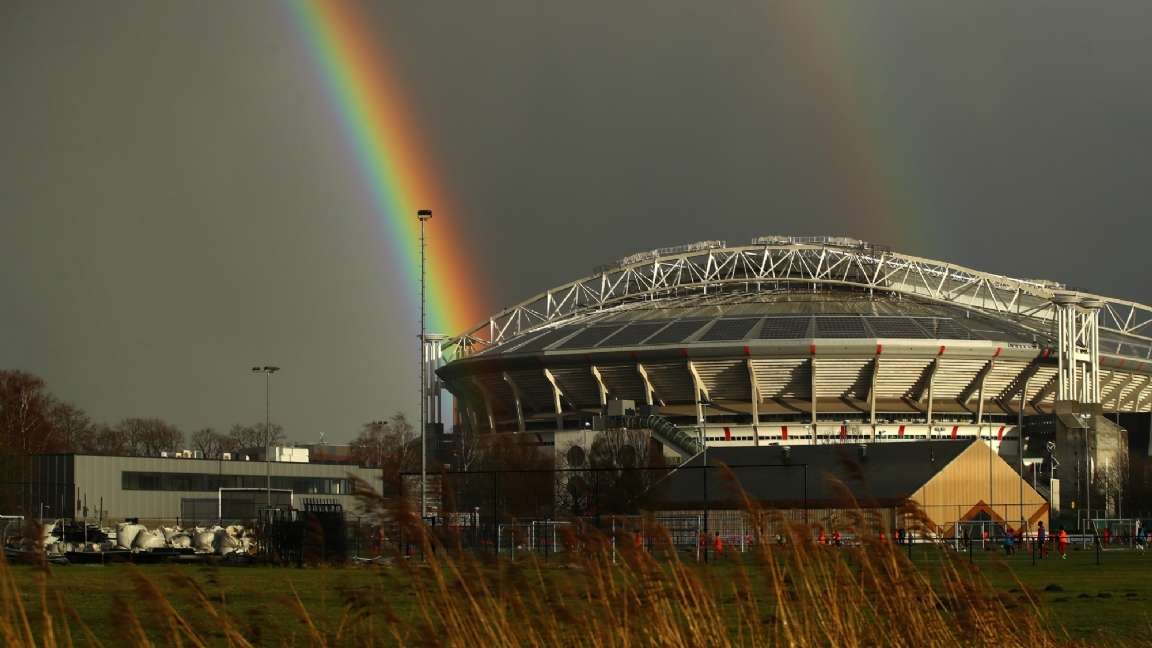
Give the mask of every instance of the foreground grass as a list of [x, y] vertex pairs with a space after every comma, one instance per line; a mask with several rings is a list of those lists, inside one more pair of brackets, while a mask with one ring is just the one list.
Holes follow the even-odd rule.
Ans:
[[994, 552], [975, 552], [972, 557], [918, 547], [912, 557], [880, 547], [856, 550], [809, 547], [770, 549], [707, 565], [668, 559], [654, 561], [647, 554], [613, 555], [602, 546], [591, 546], [573, 563], [525, 561], [487, 565], [466, 557], [404, 562], [392, 567], [307, 568], [120, 565], [6, 568], [11, 587], [0, 626], [6, 645], [19, 645], [20, 634], [36, 637], [37, 645], [81, 645], [165, 642], [177, 636], [189, 645], [440, 645], [750, 645], [767, 643], [873, 645], [933, 645], [960, 639], [967, 643], [1038, 646], [1077, 642], [1095, 645], [1131, 645], [1152, 639], [1152, 556], [1107, 551], [1098, 567], [1091, 552], [1072, 552], [1069, 559], [1032, 562], [1027, 555], [1006, 558]]

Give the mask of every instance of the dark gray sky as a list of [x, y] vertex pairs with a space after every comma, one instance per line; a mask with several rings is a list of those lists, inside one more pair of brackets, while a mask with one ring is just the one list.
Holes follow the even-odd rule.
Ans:
[[[491, 1], [476, 3], [386, 2], [359, 10], [391, 53], [442, 185], [453, 196], [493, 311], [633, 251], [703, 239], [743, 240], [767, 233], [850, 235], [995, 272], [1060, 280], [1087, 290], [1152, 303], [1148, 255], [1152, 182], [1152, 4], [1143, 0], [976, 2], [697, 1], [540, 3]], [[393, 274], [388, 246], [288, 13], [277, 2], [55, 2], [10, 0], [0, 3], [0, 367], [25, 369], [45, 376], [54, 392], [106, 421], [128, 416], [163, 416], [188, 430], [262, 418], [264, 390], [248, 366], [275, 362], [286, 370], [275, 378], [273, 413], [296, 440], [349, 439], [362, 422], [415, 407], [413, 321]]]

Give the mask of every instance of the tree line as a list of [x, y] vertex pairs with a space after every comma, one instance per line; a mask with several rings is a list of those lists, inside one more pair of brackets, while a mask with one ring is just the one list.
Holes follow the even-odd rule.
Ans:
[[156, 417], [139, 417], [125, 418], [113, 424], [95, 421], [79, 407], [61, 400], [48, 391], [45, 381], [34, 374], [17, 370], [0, 370], [0, 453], [20, 455], [59, 453], [98, 454], [124, 456], [157, 456], [185, 449], [199, 450], [204, 458], [220, 458], [224, 453], [261, 454], [266, 446], [283, 442], [285, 438], [283, 428], [275, 424], [269, 426], [262, 422], [249, 425], [235, 424], [225, 433], [209, 428], [199, 429], [187, 435], [177, 426]]

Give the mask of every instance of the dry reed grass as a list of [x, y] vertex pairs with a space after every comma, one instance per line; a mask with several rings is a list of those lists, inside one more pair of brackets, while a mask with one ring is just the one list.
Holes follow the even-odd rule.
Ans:
[[[911, 564], [900, 549], [877, 541], [848, 549], [813, 545], [808, 530], [798, 528], [785, 546], [757, 537], [753, 551], [727, 565], [706, 568], [681, 560], [663, 529], [646, 529], [656, 541], [654, 549], [613, 548], [610, 538], [594, 531], [570, 532], [564, 540], [572, 549], [562, 567], [530, 557], [519, 562], [486, 563], [474, 555], [436, 544], [410, 511], [378, 496], [363, 496], [376, 515], [399, 521], [423, 546], [424, 560], [396, 560], [393, 567], [381, 567], [373, 588], [346, 596], [338, 619], [326, 622], [308, 610], [293, 590], [286, 606], [299, 623], [287, 641], [295, 645], [332, 646], [430, 645], [465, 646], [929, 646], [981, 645], [1042, 647], [1074, 644], [1052, 621], [1036, 596], [1020, 583], [1020, 598], [1006, 601], [973, 567], [941, 551], [936, 579]], [[10, 568], [0, 563], [0, 638], [5, 646], [253, 646], [262, 640], [246, 634], [219, 595], [210, 595], [193, 577], [173, 573], [169, 587], [191, 605], [177, 606], [158, 583], [136, 570], [133, 576], [146, 604], [116, 606], [118, 637], [96, 637], [52, 587], [46, 569], [37, 572], [33, 592], [22, 592]], [[415, 612], [401, 614], [392, 608], [399, 588], [415, 600]], [[754, 518], [770, 521], [771, 513], [747, 504]], [[26, 601], [32, 595], [39, 601], [34, 614]]]

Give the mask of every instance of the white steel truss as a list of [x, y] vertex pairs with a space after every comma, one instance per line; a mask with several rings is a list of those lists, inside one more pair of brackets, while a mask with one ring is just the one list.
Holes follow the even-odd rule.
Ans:
[[722, 242], [711, 242], [706, 246], [689, 246], [686, 251], [633, 255], [629, 261], [544, 292], [496, 314], [452, 340], [458, 358], [528, 331], [627, 304], [738, 289], [750, 293], [802, 286], [841, 286], [909, 296], [933, 302], [954, 304], [1010, 320], [1049, 336], [1054, 333], [1058, 309], [1053, 300], [1057, 294], [1069, 295], [1082, 303], [1087, 300], [1099, 301], [1099, 330], [1131, 337], [1152, 344], [1152, 306], [1069, 290], [1054, 282], [1010, 278], [943, 262], [887, 251], [865, 243], [841, 239], [772, 239], [761, 243], [729, 247]]

